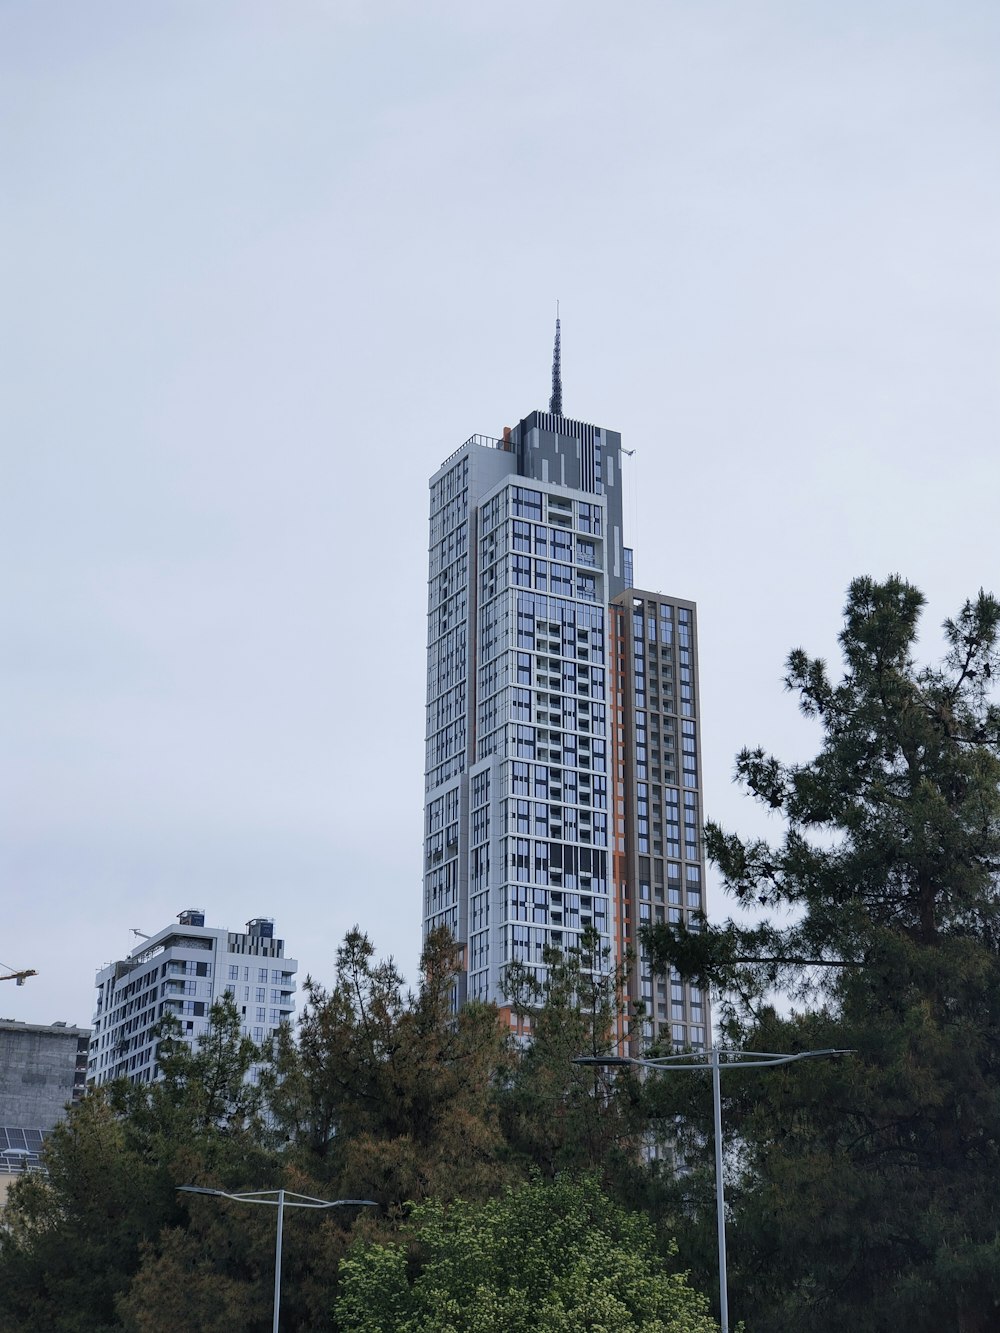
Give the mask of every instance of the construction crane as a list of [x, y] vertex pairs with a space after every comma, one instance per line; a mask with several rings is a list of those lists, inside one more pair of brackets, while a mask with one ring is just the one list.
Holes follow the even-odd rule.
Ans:
[[8, 965], [0, 962], [0, 967], [7, 969], [6, 974], [0, 976], [0, 981], [9, 980], [14, 980], [18, 986], [22, 986], [28, 977], [36, 976], [37, 972], [33, 969], [15, 970]]

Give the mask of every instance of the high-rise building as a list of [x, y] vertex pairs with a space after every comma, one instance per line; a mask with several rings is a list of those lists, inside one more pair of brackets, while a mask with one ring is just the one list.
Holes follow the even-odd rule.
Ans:
[[159, 1080], [157, 1025], [168, 1014], [179, 1021], [181, 1037], [193, 1042], [208, 1030], [211, 1005], [225, 994], [231, 995], [240, 1016], [242, 1032], [260, 1044], [293, 1016], [297, 961], [284, 956], [284, 941], [275, 937], [271, 918], [249, 920], [243, 933], [205, 926], [205, 913], [191, 908], [179, 914], [178, 922], [144, 939], [125, 959], [104, 966], [96, 976], [97, 998], [89, 1056], [88, 1083], [98, 1085], [122, 1077], [136, 1083]]
[[638, 942], [638, 927], [648, 923], [679, 923], [704, 910], [705, 878], [703, 847], [696, 606], [692, 601], [631, 589], [615, 598], [609, 607], [612, 653], [612, 687], [615, 698], [615, 845], [613, 878], [620, 905], [619, 957], [630, 949], [633, 958], [629, 990], [631, 999], [642, 1002], [646, 1017], [643, 1036], [686, 1048], [710, 1045], [709, 996], [700, 988], [683, 983], [678, 975], [654, 977]]
[[[506, 1003], [504, 968], [514, 958], [541, 969], [546, 946], [570, 948], [590, 926], [615, 960], [636, 942], [639, 923], [683, 919], [704, 903], [695, 604], [633, 589], [632, 552], [624, 543], [621, 434], [562, 416], [558, 325], [550, 412], [535, 411], [498, 437], [474, 435], [445, 460], [430, 482], [430, 517], [423, 933], [445, 924], [464, 948], [464, 971], [460, 996]], [[653, 977], [639, 952], [631, 972], [630, 998], [644, 1001], [646, 1038], [669, 1037], [676, 1045], [705, 1045], [710, 1029], [705, 998], [673, 977]]]

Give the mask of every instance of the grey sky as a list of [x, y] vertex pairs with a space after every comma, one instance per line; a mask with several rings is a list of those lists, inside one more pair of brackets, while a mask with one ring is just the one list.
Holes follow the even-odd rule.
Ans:
[[832, 653], [847, 581], [899, 570], [928, 593], [928, 651], [938, 650], [937, 624], [982, 585], [998, 589], [1000, 262], [1000, 7], [988, 2], [677, 3], [320, 2], [0, 3], [0, 427], [2, 431], [2, 960], [41, 975], [0, 993], [0, 1015], [90, 1022], [94, 969], [190, 905], [229, 927], [268, 914], [306, 970], [329, 982], [336, 944], [356, 921], [414, 977], [419, 927], [427, 476], [473, 431], [493, 434], [547, 400], [554, 300], [561, 299], [566, 413], [622, 431], [633, 458], [626, 507], [639, 584], [699, 601], [707, 813], [744, 829], [762, 821], [729, 783], [734, 752], [747, 742], [805, 756], [815, 739], [779, 686], [789, 647]]

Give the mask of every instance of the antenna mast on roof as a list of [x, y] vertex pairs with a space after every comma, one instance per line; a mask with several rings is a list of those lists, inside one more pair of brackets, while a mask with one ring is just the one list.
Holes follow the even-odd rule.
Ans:
[[557, 300], [557, 313], [552, 372], [552, 391], [549, 406], [550, 414], [562, 417], [561, 345], [561, 329], [559, 315], [559, 304]]

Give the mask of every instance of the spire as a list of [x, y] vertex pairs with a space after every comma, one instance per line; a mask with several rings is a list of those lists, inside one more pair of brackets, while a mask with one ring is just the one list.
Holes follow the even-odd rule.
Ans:
[[549, 406], [550, 413], [557, 416], [562, 416], [561, 346], [561, 338], [559, 312], [559, 305], [557, 301], [557, 313], [552, 372], [552, 391]]

